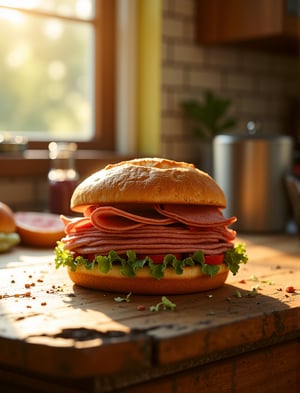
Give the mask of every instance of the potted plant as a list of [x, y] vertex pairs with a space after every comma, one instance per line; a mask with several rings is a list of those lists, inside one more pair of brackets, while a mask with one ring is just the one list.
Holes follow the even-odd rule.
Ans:
[[212, 143], [215, 136], [232, 128], [236, 125], [236, 120], [234, 117], [228, 116], [228, 111], [232, 103], [230, 99], [217, 96], [213, 91], [209, 90], [204, 92], [203, 102], [192, 99], [181, 102], [181, 107], [185, 115], [190, 120], [193, 136], [200, 141], [199, 162], [201, 167], [208, 172], [212, 172], [212, 164], [213, 160], [212, 155]]

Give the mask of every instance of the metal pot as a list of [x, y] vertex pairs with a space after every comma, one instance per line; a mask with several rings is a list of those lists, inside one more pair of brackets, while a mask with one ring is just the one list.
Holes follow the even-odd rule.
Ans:
[[225, 216], [235, 216], [239, 219], [233, 227], [241, 231], [250, 232], [270, 232], [286, 230], [288, 219], [288, 203], [285, 184], [285, 176], [292, 171], [292, 153], [293, 143], [291, 137], [282, 135], [265, 135], [254, 132], [250, 132], [240, 135], [219, 135], [215, 137], [213, 144], [214, 166], [214, 178], [223, 190], [227, 200], [227, 207], [224, 211]]

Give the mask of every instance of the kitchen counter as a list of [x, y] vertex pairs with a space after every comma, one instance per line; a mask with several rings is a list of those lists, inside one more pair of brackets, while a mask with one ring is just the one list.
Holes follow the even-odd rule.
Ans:
[[168, 310], [150, 311], [150, 307], [162, 301], [160, 296], [129, 295], [127, 301], [117, 302], [115, 297], [127, 295], [89, 290], [73, 285], [64, 268], [54, 269], [53, 250], [36, 249], [17, 247], [11, 252], [0, 255], [0, 381], [1, 391], [10, 392], [119, 392], [125, 393], [162, 391], [166, 393], [202, 391], [209, 392], [261, 392], [276, 393], [285, 390], [294, 393], [300, 392], [300, 237], [279, 235], [269, 236], [258, 236], [250, 235], [238, 239], [246, 244], [249, 260], [248, 264], [242, 266], [236, 276], [230, 275], [225, 285], [218, 289], [201, 293], [167, 297], [177, 306], [175, 311]]

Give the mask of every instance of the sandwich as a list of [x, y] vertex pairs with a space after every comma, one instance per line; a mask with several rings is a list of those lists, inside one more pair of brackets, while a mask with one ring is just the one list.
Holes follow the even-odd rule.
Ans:
[[0, 201], [0, 252], [5, 252], [9, 250], [13, 247], [20, 242], [20, 238], [16, 230], [16, 225], [14, 216], [13, 212], [10, 207], [6, 204]]
[[140, 158], [109, 165], [85, 179], [76, 188], [71, 198], [70, 205], [72, 211], [82, 214], [77, 217], [61, 217], [65, 227], [65, 235], [56, 245], [55, 267], [66, 266], [71, 280], [77, 285], [89, 288], [114, 292], [146, 294], [183, 294], [209, 290], [220, 287], [225, 282], [230, 271], [235, 275], [238, 271], [240, 264], [247, 262], [247, 256], [243, 245], [235, 244], [236, 232], [229, 227], [236, 221], [235, 217], [225, 218], [221, 210], [226, 207], [226, 199], [224, 193], [211, 176], [197, 168], [192, 164], [160, 158]]

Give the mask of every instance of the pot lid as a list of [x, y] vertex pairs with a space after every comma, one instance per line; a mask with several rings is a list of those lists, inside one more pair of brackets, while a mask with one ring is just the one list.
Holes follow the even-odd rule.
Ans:
[[215, 137], [215, 140], [220, 141], [224, 143], [231, 143], [237, 141], [270, 141], [268, 142], [276, 141], [292, 143], [292, 139], [290, 136], [281, 134], [271, 134], [263, 133], [260, 121], [249, 120], [246, 125], [246, 131], [243, 133], [234, 133], [220, 134]]

